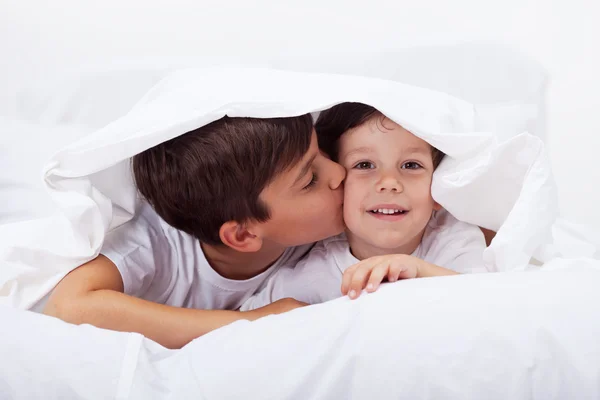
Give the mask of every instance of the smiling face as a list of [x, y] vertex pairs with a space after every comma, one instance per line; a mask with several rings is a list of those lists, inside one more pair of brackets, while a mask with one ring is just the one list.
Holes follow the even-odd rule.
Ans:
[[431, 196], [431, 184], [434, 167], [431, 146], [397, 124], [380, 114], [376, 114], [363, 124], [346, 132], [340, 137], [338, 158], [341, 165], [345, 167], [347, 172], [345, 183], [344, 206], [344, 218], [352, 251], [357, 258], [364, 259], [375, 255], [397, 253], [411, 254], [420, 243], [424, 230], [434, 211], [440, 208]]

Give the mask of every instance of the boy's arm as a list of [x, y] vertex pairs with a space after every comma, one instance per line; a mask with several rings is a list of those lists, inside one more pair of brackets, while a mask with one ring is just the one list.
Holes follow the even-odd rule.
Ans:
[[87, 323], [102, 328], [120, 331], [137, 332], [169, 348], [180, 348], [194, 339], [206, 333], [240, 319], [254, 320], [266, 315], [281, 313], [303, 305], [291, 299], [284, 299], [267, 307], [247, 312], [220, 310], [203, 310], [179, 308], [155, 303], [130, 296], [123, 293], [123, 282], [117, 267], [105, 256], [100, 256], [69, 273], [55, 288], [45, 308], [44, 313], [74, 324]]
[[417, 278], [432, 277], [442, 276], [455, 275], [460, 274], [457, 272], [422, 260], [417, 259], [418, 261]]

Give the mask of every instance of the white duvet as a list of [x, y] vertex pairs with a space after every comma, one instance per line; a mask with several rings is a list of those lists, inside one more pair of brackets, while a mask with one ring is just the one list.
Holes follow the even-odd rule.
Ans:
[[[269, 69], [181, 69], [160, 82], [124, 117], [63, 148], [53, 156], [44, 169], [44, 184], [60, 213], [0, 226], [0, 303], [22, 309], [39, 309], [54, 285], [69, 271], [97, 255], [107, 232], [127, 222], [136, 211], [137, 199], [129, 168], [129, 157], [154, 145], [224, 116], [280, 117], [318, 111], [344, 101], [367, 102], [448, 155], [433, 177], [432, 196], [460, 220], [499, 231], [484, 256], [487, 266], [498, 274], [417, 280], [387, 286], [381, 292], [352, 303], [344, 299], [252, 323], [238, 322], [198, 339], [181, 351], [169, 351], [139, 336], [71, 326], [45, 317], [3, 308], [3, 330], [0, 390], [18, 397], [42, 396], [97, 398], [241, 398], [496, 398], [592, 398], [600, 396], [598, 333], [600, 265], [596, 245], [563, 228], [569, 224], [557, 219], [557, 193], [542, 140], [526, 132], [480, 131], [478, 111], [472, 104], [442, 93], [380, 79], [271, 70]], [[547, 265], [540, 271], [525, 272], [532, 257]], [[27, 370], [36, 384], [24, 377]]]
[[212, 400], [241, 399], [441, 399], [445, 400], [600, 399], [600, 293], [597, 289], [600, 276], [598, 265], [586, 260], [552, 261], [547, 269], [536, 272], [487, 274], [413, 280], [384, 286], [376, 293], [362, 296], [354, 302], [344, 298], [252, 322], [239, 321], [195, 340], [181, 350], [168, 350], [136, 334], [112, 332], [91, 327], [69, 325], [52, 318], [0, 306], [3, 328], [0, 332], [0, 399], [132, 399]]

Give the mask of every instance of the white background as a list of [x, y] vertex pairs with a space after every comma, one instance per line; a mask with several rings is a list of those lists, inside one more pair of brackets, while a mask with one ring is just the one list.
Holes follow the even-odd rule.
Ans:
[[56, 71], [81, 63], [106, 63], [118, 57], [175, 55], [234, 54], [239, 57], [293, 49], [382, 49], [459, 40], [490, 39], [499, 40], [517, 48], [542, 63], [550, 75], [547, 103], [547, 140], [559, 189], [562, 214], [572, 220], [596, 226], [600, 225], [600, 170], [596, 156], [600, 150], [600, 78], [600, 2], [596, 0], [464, 0], [390, 1], [306, 0], [292, 5], [282, 1], [130, 0], [68, 0], [62, 1], [0, 0], [0, 89], [5, 102], [0, 101], [0, 111], [27, 80], [45, 76], [49, 79]]

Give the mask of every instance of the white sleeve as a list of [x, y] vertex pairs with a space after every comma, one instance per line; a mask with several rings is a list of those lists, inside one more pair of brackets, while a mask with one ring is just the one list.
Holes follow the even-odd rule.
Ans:
[[281, 267], [271, 276], [260, 290], [245, 301], [240, 308], [240, 312], [259, 308], [281, 299], [290, 297], [309, 304], [321, 303], [341, 296], [341, 273], [334, 260], [323, 247], [315, 246], [307, 256], [295, 265], [285, 265]]
[[151, 285], [161, 284], [165, 286], [164, 291], [168, 290], [170, 282], [155, 282], [162, 279], [155, 279], [159, 266], [169, 265], [170, 245], [162, 229], [147, 218], [142, 214], [116, 229], [108, 234], [102, 248], [101, 253], [112, 261], [119, 271], [123, 281], [124, 292], [129, 295], [142, 298]]
[[438, 233], [427, 254], [424, 260], [437, 265], [461, 273], [467, 273], [488, 272], [483, 258], [483, 254], [486, 247], [485, 238], [479, 227], [455, 220], [451, 226]]

